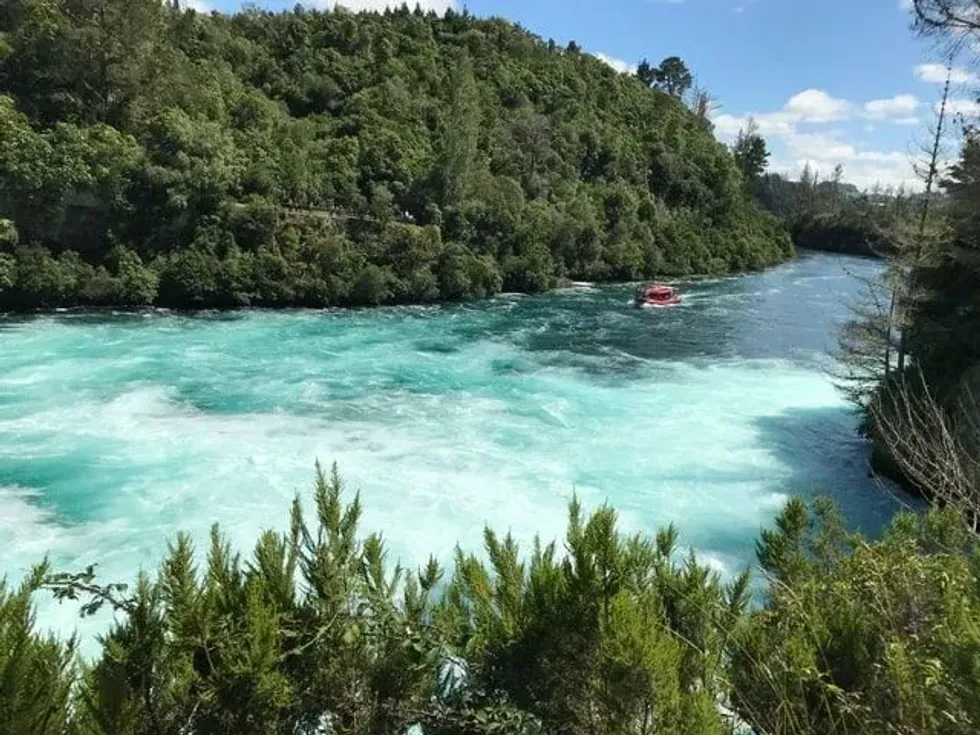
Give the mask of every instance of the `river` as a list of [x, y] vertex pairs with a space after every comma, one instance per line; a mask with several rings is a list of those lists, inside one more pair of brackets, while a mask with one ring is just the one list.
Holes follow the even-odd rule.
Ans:
[[[826, 374], [838, 325], [865, 278], [881, 267], [872, 261], [811, 253], [763, 274], [680, 285], [685, 302], [677, 308], [651, 311], [630, 308], [628, 286], [579, 287], [533, 297], [505, 297], [469, 305], [344, 311], [248, 311], [222, 314], [76, 313], [0, 318], [0, 573], [16, 578], [47, 553], [58, 567], [74, 569], [97, 562], [102, 580], [122, 580], [157, 562], [175, 531], [185, 529], [201, 542], [217, 521], [235, 543], [248, 548], [260, 529], [285, 527], [290, 498], [309, 494], [315, 460], [338, 463], [350, 487], [361, 489], [365, 530], [383, 530], [393, 557], [414, 565], [433, 553], [446, 560], [457, 542], [474, 549], [486, 522], [525, 541], [538, 531], [548, 540], [563, 532], [566, 504], [575, 491], [588, 508], [607, 501], [618, 509], [624, 528], [650, 530], [673, 521], [683, 541], [725, 574], [751, 563], [754, 539], [791, 494], [822, 492], [837, 498], [852, 525], [874, 533], [895, 509], [895, 498], [867, 474], [867, 446], [855, 433], [857, 420]], [[65, 630], [73, 625], [74, 609], [43, 604], [41, 622]]]

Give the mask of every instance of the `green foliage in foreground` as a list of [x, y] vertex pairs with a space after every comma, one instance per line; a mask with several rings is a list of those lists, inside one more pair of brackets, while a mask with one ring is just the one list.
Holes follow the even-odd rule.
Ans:
[[764, 608], [751, 614], [734, 636], [729, 667], [735, 706], [762, 733], [976, 733], [980, 724], [980, 549], [956, 512], [934, 510], [925, 516], [899, 515], [881, 541], [872, 543], [846, 532], [832, 509], [818, 503], [815, 515], [808, 515], [802, 502], [792, 502], [778, 519], [776, 532], [763, 532], [758, 556], [770, 582]]
[[[451, 571], [433, 561], [415, 573], [390, 565], [380, 536], [358, 537], [359, 502], [343, 505], [341, 480], [335, 474], [317, 477], [311, 523], [295, 501], [286, 533], [264, 532], [248, 558], [231, 549], [216, 529], [205, 557], [199, 560], [188, 537], [179, 535], [157, 573], [141, 575], [133, 591], [96, 585], [91, 572], [52, 575], [42, 566], [18, 590], [0, 589], [0, 733], [50, 735], [161, 735], [281, 733], [404, 733], [418, 725], [425, 733], [720, 734], [749, 725], [761, 734], [976, 733], [980, 716], [980, 551], [952, 511], [899, 516], [880, 542], [848, 534], [831, 508], [793, 500], [759, 542], [759, 559], [768, 583], [761, 606], [749, 609], [747, 573], [726, 585], [691, 556], [677, 558], [675, 532], [670, 527], [652, 537], [620, 535], [613, 510], [603, 507], [587, 518], [573, 501], [564, 547], [538, 543], [522, 556], [514, 540], [485, 531], [483, 559], [458, 551]], [[33, 630], [31, 596], [44, 586], [63, 599], [84, 601], [86, 613], [108, 604], [119, 614], [95, 662], [78, 661], [74, 642], [60, 643]]]
[[483, 20], [450, 11], [443, 17], [403, 9], [382, 15], [304, 10], [205, 15], [157, 0], [6, 0], [0, 6], [0, 308], [21, 309], [79, 304], [157, 304], [182, 307], [370, 304], [477, 298], [500, 290], [533, 291], [549, 288], [563, 278], [619, 280], [763, 268], [790, 255], [791, 245], [784, 228], [749, 202], [732, 156], [680, 99], [691, 79], [680, 59], [671, 60], [660, 91], [634, 77], [617, 73], [573, 44], [563, 49], [500, 19]]

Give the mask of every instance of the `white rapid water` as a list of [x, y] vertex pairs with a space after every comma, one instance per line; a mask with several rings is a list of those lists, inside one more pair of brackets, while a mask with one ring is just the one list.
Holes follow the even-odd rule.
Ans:
[[[855, 435], [856, 421], [826, 375], [834, 330], [859, 286], [849, 271], [872, 272], [874, 262], [811, 255], [775, 270], [748, 277], [681, 285], [685, 304], [669, 311], [627, 309], [629, 287], [592, 287], [466, 306], [323, 312], [294, 311], [199, 315], [74, 313], [0, 320], [0, 571], [15, 579], [46, 554], [62, 570], [97, 563], [102, 581], [131, 580], [136, 568], [155, 565], [178, 529], [203, 540], [214, 521], [245, 551], [262, 528], [283, 528], [292, 495], [309, 493], [315, 459], [338, 462], [348, 483], [362, 492], [365, 530], [382, 530], [394, 556], [414, 565], [433, 553], [445, 560], [457, 543], [476, 548], [485, 523], [523, 538], [560, 536], [573, 490], [589, 507], [607, 501], [619, 510], [625, 528], [651, 530], [673, 521], [689, 544], [725, 574], [752, 562], [753, 541], [791, 493], [823, 492], [838, 498], [852, 524], [873, 532], [894, 512], [895, 499], [867, 476], [867, 446]], [[42, 602], [40, 622], [65, 632], [76, 625], [76, 609]]]

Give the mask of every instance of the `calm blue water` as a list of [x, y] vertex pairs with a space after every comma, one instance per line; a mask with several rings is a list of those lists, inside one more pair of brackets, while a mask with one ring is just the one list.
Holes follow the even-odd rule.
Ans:
[[[724, 572], [751, 562], [754, 539], [790, 494], [820, 491], [837, 497], [853, 524], [873, 531], [893, 512], [894, 499], [867, 476], [867, 447], [855, 435], [856, 421], [826, 376], [836, 323], [847, 316], [846, 301], [860, 290], [853, 273], [868, 276], [879, 267], [873, 262], [810, 254], [764, 274], [681, 286], [685, 304], [670, 310], [634, 310], [629, 286], [576, 288], [538, 297], [507, 298], [466, 306], [340, 311], [247, 312], [193, 316], [166, 314], [74, 314], [0, 319], [0, 572], [16, 577], [45, 554], [70, 569], [98, 562], [104, 580], [128, 579], [137, 565], [152, 566], [178, 528], [203, 539], [216, 520], [243, 547], [264, 527], [283, 527], [291, 497], [310, 488], [314, 460], [338, 461], [347, 480], [362, 491], [366, 529], [382, 529], [395, 557], [414, 564], [433, 552], [446, 559], [457, 541], [474, 548], [485, 523], [527, 539], [537, 531], [550, 538], [563, 532], [566, 503], [575, 489], [589, 507], [610, 500], [627, 528], [653, 530], [669, 521], [679, 525], [683, 540]], [[43, 606], [42, 621], [63, 628], [73, 624], [74, 609]]]

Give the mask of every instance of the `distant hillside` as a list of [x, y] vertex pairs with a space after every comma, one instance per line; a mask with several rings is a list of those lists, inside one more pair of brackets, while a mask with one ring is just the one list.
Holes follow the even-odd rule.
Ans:
[[[921, 214], [924, 194], [917, 191], [876, 187], [861, 192], [855, 185], [835, 180], [821, 180], [807, 168], [800, 181], [792, 181], [778, 174], [768, 173], [753, 181], [750, 188], [759, 205], [785, 222], [791, 233], [795, 247], [880, 258], [896, 252], [895, 238], [905, 222]], [[933, 192], [932, 199], [942, 205], [946, 199], [941, 192]]]
[[444, 18], [403, 10], [382, 15], [298, 10], [279, 14], [252, 10], [232, 16], [179, 11], [155, 0], [6, 0], [0, 17], [0, 308], [106, 303], [192, 306], [373, 304], [481, 297], [502, 289], [530, 292], [549, 288], [562, 278], [618, 280], [759, 268], [788, 257], [792, 247], [781, 225], [750, 202], [730, 154], [679, 101], [576, 50], [547, 43], [508, 22], [450, 13]]

